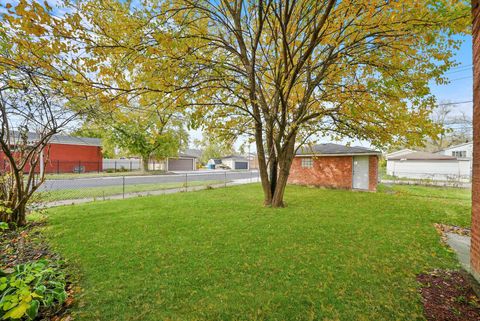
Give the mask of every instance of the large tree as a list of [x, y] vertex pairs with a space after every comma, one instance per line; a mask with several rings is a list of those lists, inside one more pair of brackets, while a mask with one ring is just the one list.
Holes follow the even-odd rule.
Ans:
[[326, 136], [336, 138], [365, 139], [378, 146], [401, 143], [418, 145], [428, 136], [435, 136], [441, 129], [428, 118], [436, 102], [428, 87], [429, 81], [443, 82], [442, 74], [452, 66], [452, 51], [459, 45], [451, 36], [464, 31], [468, 18], [468, 7], [464, 1], [445, 0], [437, 1], [292, 0], [288, 1], [263, 0], [253, 1], [185, 1], [178, 5], [177, 13], [189, 12], [193, 18], [186, 23], [192, 29], [198, 24], [198, 31], [190, 36], [204, 41], [201, 51], [192, 50], [191, 63], [197, 65], [196, 82], [208, 103], [197, 109], [199, 118], [210, 130], [242, 133], [255, 136], [260, 172], [266, 205], [284, 207], [283, 196], [295, 150], [314, 136]]
[[[192, 125], [202, 126], [225, 137], [236, 137], [243, 134], [253, 136], [256, 142], [260, 171], [266, 206], [283, 207], [283, 196], [295, 150], [313, 137], [320, 136], [369, 140], [373, 145], [408, 144], [419, 145], [427, 136], [434, 137], [441, 129], [429, 119], [436, 101], [427, 87], [430, 81], [445, 82], [441, 75], [452, 66], [452, 52], [459, 44], [452, 36], [464, 31], [469, 17], [466, 1], [452, 0], [405, 1], [365, 0], [259, 0], [211, 1], [207, 0], [145, 1], [135, 7], [130, 2], [106, 1], [77, 1], [64, 19], [49, 19], [37, 14], [28, 13], [25, 26], [35, 25], [38, 33], [51, 31], [56, 46], [46, 44], [54, 49], [69, 51], [68, 72], [51, 73], [52, 77], [64, 79], [66, 91], [74, 93], [80, 88], [87, 98], [94, 96], [106, 111], [129, 105], [131, 100], [146, 94], [156, 94], [156, 99], [169, 100], [184, 114], [195, 110]], [[18, 19], [18, 10], [7, 21]], [[44, 19], [54, 27], [43, 28]], [[25, 11], [25, 6], [21, 5], [20, 15]]]

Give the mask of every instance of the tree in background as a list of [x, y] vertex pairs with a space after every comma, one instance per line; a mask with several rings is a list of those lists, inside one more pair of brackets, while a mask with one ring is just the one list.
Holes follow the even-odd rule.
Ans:
[[103, 158], [116, 158], [116, 147], [112, 139], [112, 136], [105, 127], [105, 124], [99, 124], [92, 120], [87, 116], [86, 119], [82, 120], [79, 126], [77, 125], [75, 129], [70, 132], [70, 135], [78, 137], [101, 138], [102, 142], [102, 154]]
[[198, 24], [198, 32], [190, 37], [203, 40], [202, 51], [198, 54], [193, 49], [191, 61], [199, 67], [196, 74], [197, 93], [204, 93], [205, 104], [197, 109], [199, 119], [210, 131], [254, 135], [265, 204], [282, 208], [285, 188], [296, 149], [315, 136], [369, 140], [375, 146], [386, 146], [401, 142], [408, 145], [419, 145], [427, 137], [434, 137], [441, 129], [429, 119], [435, 102], [428, 85], [429, 81], [443, 82], [442, 74], [452, 66], [452, 51], [460, 44], [451, 36], [465, 31], [469, 18], [468, 7], [465, 1], [442, 0], [438, 1], [366, 1], [362, 0], [280, 1], [184, 1], [177, 3], [177, 13], [193, 12], [192, 17], [186, 24], [192, 29]]
[[151, 158], [161, 159], [178, 155], [179, 150], [187, 145], [188, 107], [192, 93], [186, 81], [190, 75], [190, 70], [177, 55], [188, 49], [187, 42], [193, 43], [187, 39], [173, 41], [174, 34], [178, 36], [181, 32], [177, 27], [176, 18], [165, 17], [160, 14], [170, 3], [149, 0], [134, 8], [130, 1], [122, 2], [109, 0], [100, 2], [96, 1], [85, 1], [74, 3], [73, 13], [66, 18], [69, 24], [77, 33], [77, 42], [88, 54], [82, 57], [83, 75], [88, 74], [85, 86], [103, 89], [96, 91], [94, 112], [89, 118], [93, 120], [94, 128], [100, 129], [103, 138], [111, 144], [126, 151], [131, 155], [142, 156], [144, 170], [148, 171], [148, 163]]
[[129, 121], [123, 122], [114, 121], [110, 124], [111, 128], [110, 133], [115, 143], [121, 148], [129, 152], [130, 155], [138, 155], [142, 157], [143, 171], [149, 171], [149, 159], [164, 159], [177, 156], [180, 150], [186, 147], [188, 143], [188, 134], [182, 125], [182, 121], [173, 121], [170, 119], [173, 115], [164, 116], [156, 115], [158, 117], [152, 116], [149, 112], [144, 115], [131, 115]]
[[426, 142], [426, 150], [437, 152], [450, 146], [467, 142], [472, 140], [472, 119], [463, 112], [457, 112], [458, 105], [447, 102], [442, 102], [434, 110], [432, 114], [432, 121], [443, 129], [439, 134]]
[[234, 154], [233, 142], [231, 141], [229, 142], [223, 141], [217, 138], [212, 138], [207, 135], [203, 135], [202, 140], [195, 140], [194, 143], [198, 148], [202, 150], [201, 162], [205, 164], [211, 159], [215, 159]]

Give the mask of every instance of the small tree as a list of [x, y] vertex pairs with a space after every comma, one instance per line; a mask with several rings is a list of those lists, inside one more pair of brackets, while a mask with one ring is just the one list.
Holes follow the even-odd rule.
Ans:
[[21, 226], [26, 224], [27, 203], [45, 180], [45, 173], [44, 169], [49, 157], [49, 150], [48, 146], [52, 136], [61, 130], [75, 117], [75, 113], [65, 111], [64, 107], [65, 101], [60, 94], [51, 89], [36, 72], [28, 69], [15, 70], [5, 68], [0, 76], [0, 158], [4, 163], [3, 169], [0, 173], [0, 221], [6, 222], [13, 226]]

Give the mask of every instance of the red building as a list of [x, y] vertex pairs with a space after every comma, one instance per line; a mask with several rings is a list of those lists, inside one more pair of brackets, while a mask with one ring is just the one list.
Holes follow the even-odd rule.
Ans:
[[[54, 135], [44, 150], [44, 156], [47, 161], [45, 165], [45, 173], [72, 173], [95, 172], [102, 171], [102, 161], [103, 159], [101, 147], [101, 140], [97, 138], [89, 138], [60, 135]], [[3, 154], [0, 152], [0, 169], [4, 170], [8, 168], [8, 162]], [[32, 133], [28, 135], [30, 141], [35, 141], [36, 135]], [[39, 167], [36, 171], [40, 171]]]
[[326, 187], [344, 189], [352, 189], [376, 191], [378, 179], [378, 157], [381, 153], [377, 151], [361, 147], [349, 147], [336, 144], [322, 144], [301, 149], [298, 151], [292, 163], [289, 178], [289, 183], [294, 184]]

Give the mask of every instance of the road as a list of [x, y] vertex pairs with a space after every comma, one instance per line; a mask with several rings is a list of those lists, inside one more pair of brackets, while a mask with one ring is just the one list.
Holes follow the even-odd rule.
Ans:
[[231, 181], [241, 179], [251, 179], [254, 183], [258, 178], [258, 171], [228, 171], [210, 170], [212, 171], [180, 172], [175, 174], [144, 176], [106, 177], [86, 178], [64, 179], [47, 180], [41, 187], [39, 191], [48, 191], [68, 189], [77, 189], [97, 187], [119, 186], [126, 185], [149, 184], [176, 183], [206, 181]]

